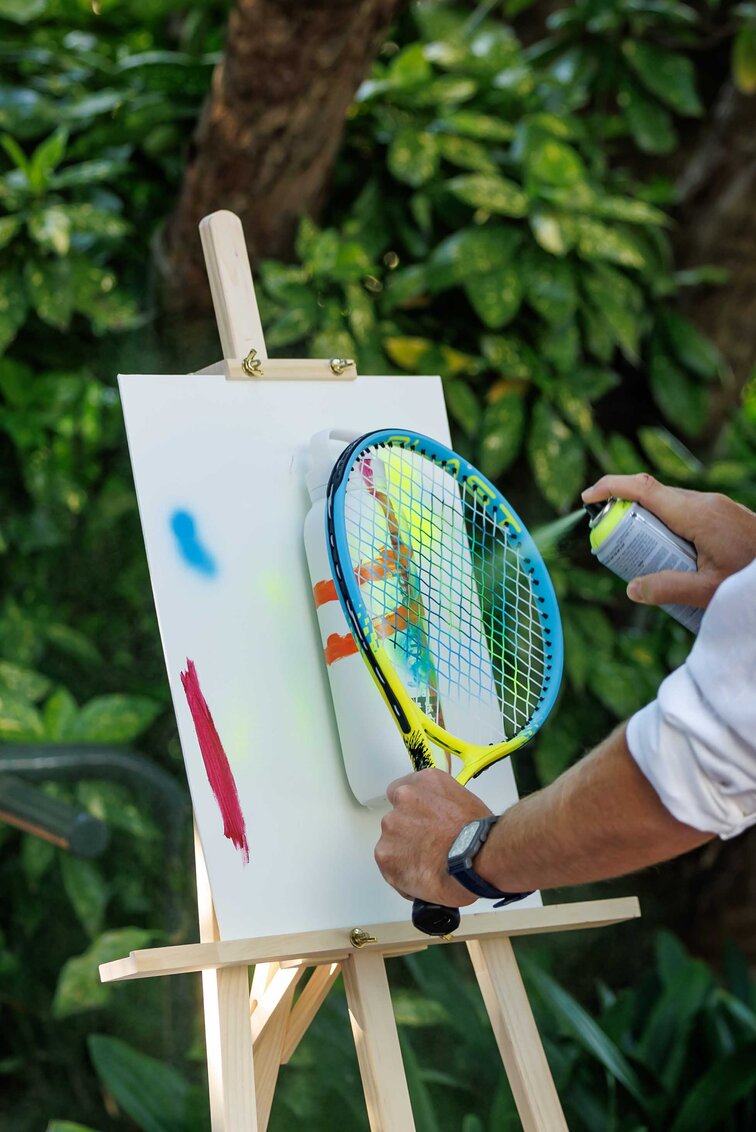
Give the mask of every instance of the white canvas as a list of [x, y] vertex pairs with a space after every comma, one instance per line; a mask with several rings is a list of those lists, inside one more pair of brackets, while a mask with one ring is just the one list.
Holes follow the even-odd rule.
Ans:
[[[352, 382], [227, 381], [222, 375], [124, 375], [119, 379], [142, 524], [167, 668], [187, 774], [222, 938], [244, 938], [407, 919], [410, 906], [383, 881], [372, 858], [382, 812], [361, 807], [353, 798], [344, 773], [302, 540], [303, 521], [310, 506], [302, 475], [302, 459], [312, 433], [332, 426], [361, 432], [383, 427], [408, 427], [450, 442], [441, 384], [435, 377], [362, 377]], [[191, 658], [236, 784], [249, 847], [249, 858], [226, 836], [217, 798], [211, 788], [181, 678]], [[474, 782], [474, 789], [498, 812], [517, 799], [511, 764], [505, 760]]]

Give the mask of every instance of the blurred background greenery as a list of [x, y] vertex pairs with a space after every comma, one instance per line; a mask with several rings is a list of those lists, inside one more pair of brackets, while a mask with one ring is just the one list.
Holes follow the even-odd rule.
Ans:
[[[575, 508], [581, 488], [603, 471], [649, 469], [667, 482], [725, 492], [756, 506], [756, 380], [754, 376], [756, 6], [713, 0], [489, 0], [479, 3], [317, 0], [308, 5], [272, 0], [0, 0], [0, 795], [9, 771], [108, 825], [111, 845], [98, 859], [77, 856], [8, 824], [0, 824], [0, 1130], [188, 1132], [208, 1127], [197, 983], [189, 978], [102, 988], [96, 964], [140, 946], [195, 937], [188, 811], [181, 758], [163, 669], [114, 376], [118, 371], [185, 372], [219, 356], [195, 225], [202, 213], [229, 206], [244, 218], [270, 350], [283, 355], [355, 356], [362, 372], [442, 373], [456, 444], [502, 486], [532, 525], [547, 524]], [[756, 994], [748, 963], [756, 956], [754, 836], [745, 836], [644, 876], [601, 888], [601, 893], [643, 891], [644, 923], [518, 948], [571, 1129], [601, 1132], [744, 1130], [756, 1127]], [[521, 790], [548, 782], [617, 721], [643, 704], [690, 647], [686, 632], [657, 611], [630, 607], [617, 580], [591, 562], [581, 527], [548, 552], [566, 623], [567, 671], [561, 702], [539, 741], [516, 757]], [[419, 1130], [518, 1129], [513, 1102], [465, 964], [448, 950], [392, 963], [392, 981]], [[281, 1079], [271, 1129], [367, 1128], [342, 995], [334, 993]]]

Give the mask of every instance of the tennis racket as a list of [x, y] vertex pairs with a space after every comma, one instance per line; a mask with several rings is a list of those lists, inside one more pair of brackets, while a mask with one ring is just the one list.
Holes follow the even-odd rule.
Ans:
[[[501, 493], [465, 459], [431, 438], [414, 432], [386, 429], [369, 433], [349, 444], [334, 465], [327, 488], [326, 529], [328, 552], [337, 594], [357, 644], [399, 728], [415, 771], [440, 765], [464, 784], [527, 742], [541, 727], [556, 699], [561, 678], [563, 649], [560, 618], [553, 587], [543, 560], [525, 526]], [[459, 911], [415, 900], [412, 924], [428, 934], [445, 934], [459, 924]]]

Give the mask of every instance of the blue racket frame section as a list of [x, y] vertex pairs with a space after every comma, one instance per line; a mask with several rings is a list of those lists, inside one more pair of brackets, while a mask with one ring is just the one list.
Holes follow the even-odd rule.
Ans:
[[[411, 450], [437, 463], [460, 483], [474, 490], [494, 521], [504, 523], [510, 541], [528, 562], [530, 574], [537, 585], [544, 633], [551, 653], [551, 667], [544, 680], [543, 692], [537, 707], [521, 734], [527, 739], [536, 733], [552, 709], [560, 688], [563, 665], [563, 638], [557, 598], [547, 568], [527, 528], [505, 497], [483, 474], [464, 458], [433, 438], [411, 431], [394, 428], [369, 432], [351, 443], [338, 458], [329, 478], [326, 501], [326, 538], [329, 560], [340, 604], [358, 644], [386, 690], [386, 684], [373, 659], [372, 649], [363, 626], [372, 623], [352, 569], [343, 570], [342, 564], [350, 561], [345, 519], [345, 499], [349, 476], [354, 465], [366, 449], [383, 445]], [[399, 704], [390, 696], [393, 707], [405, 732], [410, 726]]]

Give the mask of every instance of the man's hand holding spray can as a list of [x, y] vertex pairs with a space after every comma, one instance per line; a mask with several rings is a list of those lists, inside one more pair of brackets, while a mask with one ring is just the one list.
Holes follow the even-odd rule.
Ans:
[[635, 601], [658, 605], [690, 630], [697, 634], [706, 607], [721, 582], [753, 561], [756, 518], [747, 508], [722, 495], [664, 486], [647, 474], [606, 476], [582, 493], [583, 503], [590, 517], [592, 552], [601, 562], [629, 584], [628, 595]]
[[[585, 503], [585, 508], [589, 516], [591, 551], [606, 567], [628, 583], [637, 577], [650, 575], [664, 570], [697, 571], [697, 555], [693, 544], [675, 534], [659, 519], [636, 501], [611, 498], [604, 503]], [[679, 604], [666, 604], [661, 607], [670, 615], [694, 633], [698, 633], [704, 610]]]

